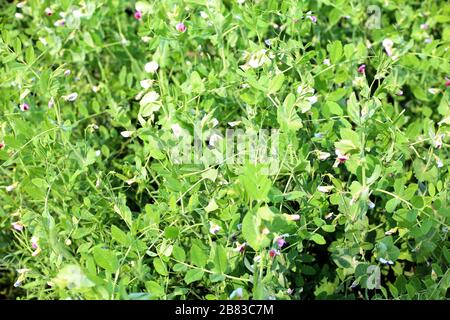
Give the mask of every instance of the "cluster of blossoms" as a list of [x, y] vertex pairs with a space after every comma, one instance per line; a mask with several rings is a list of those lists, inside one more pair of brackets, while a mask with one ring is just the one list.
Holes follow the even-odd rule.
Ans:
[[[38, 243], [39, 242], [39, 238], [35, 236], [32, 236], [30, 240], [31, 245], [31, 249], [35, 251], [31, 252], [33, 257], [38, 255], [41, 251], [41, 249]], [[11, 224], [12, 228], [17, 231], [22, 232], [24, 228], [24, 226], [22, 222], [20, 221], [16, 221]]]
[[274, 258], [279, 255], [281, 254], [281, 252], [280, 250], [286, 245], [286, 241], [285, 238], [289, 236], [288, 234], [284, 234], [279, 236], [274, 239], [274, 243], [276, 247], [269, 250], [269, 256], [270, 258]]
[[[23, 9], [25, 6], [26, 5], [26, 1], [22, 1], [18, 3], [17, 3], [16, 7], [19, 9]], [[24, 17], [24, 15], [20, 12], [16, 12], [15, 14], [15, 18], [19, 20], [23, 19]]]
[[[133, 16], [134, 16], [135, 19], [139, 21], [142, 20], [144, 13], [141, 8], [136, 8], [136, 9]], [[175, 25], [175, 28], [178, 32], [182, 33], [186, 32], [187, 28], [185, 24], [182, 22], [180, 22]]]
[[[336, 159], [333, 165], [333, 167], [337, 167], [341, 164], [345, 163], [349, 158], [349, 156], [348, 155], [343, 153], [340, 149], [335, 149]], [[316, 149], [316, 154], [318, 159], [322, 161], [323, 161], [329, 158], [331, 155], [330, 153], [317, 150]]]

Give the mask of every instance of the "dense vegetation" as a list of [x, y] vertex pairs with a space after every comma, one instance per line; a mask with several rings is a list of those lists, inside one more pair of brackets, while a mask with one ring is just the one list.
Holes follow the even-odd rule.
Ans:
[[[73, 0], [43, 1], [0, 1], [0, 298], [23, 299], [440, 299], [448, 298], [450, 255], [448, 237], [449, 214], [450, 36], [450, 6], [447, 1], [252, 0], [169, 0], [165, 1]], [[224, 147], [225, 130], [232, 128], [248, 138], [261, 129], [279, 129], [269, 142], [277, 147], [276, 169], [244, 152], [242, 161], [231, 162], [218, 156]], [[194, 126], [199, 126], [205, 136], [200, 141], [204, 154], [196, 163], [181, 162], [174, 150], [194, 136]]]

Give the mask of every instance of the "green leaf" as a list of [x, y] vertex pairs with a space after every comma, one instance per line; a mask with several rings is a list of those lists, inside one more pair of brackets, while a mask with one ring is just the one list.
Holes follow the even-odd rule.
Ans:
[[33, 46], [28, 46], [25, 52], [25, 61], [29, 64], [33, 64], [33, 63], [35, 59], [35, 54]]
[[360, 124], [360, 110], [359, 103], [354, 92], [352, 92], [347, 102], [347, 112], [350, 118], [354, 123], [359, 124]]
[[277, 115], [277, 119], [279, 124], [282, 131], [296, 131], [303, 127], [302, 122], [297, 113], [294, 106], [296, 99], [294, 94], [290, 93], [285, 99], [282, 105], [278, 107]]
[[330, 59], [332, 64], [335, 64], [339, 62], [342, 56], [343, 52], [343, 47], [341, 42], [337, 40], [331, 43], [332, 44], [327, 45], [327, 48], [330, 54]]
[[251, 164], [247, 164], [242, 175], [239, 176], [239, 180], [243, 185], [247, 195], [251, 200], [266, 201], [267, 197], [271, 187], [271, 181], [264, 174], [260, 172], [259, 168]]
[[156, 297], [160, 297], [164, 295], [165, 293], [164, 286], [163, 288], [160, 284], [155, 281], [148, 281], [144, 283], [147, 290], [152, 296]]
[[184, 262], [186, 258], [186, 254], [184, 249], [178, 245], [174, 245], [173, 248], [172, 255], [173, 253], [174, 258], [178, 260]]
[[326, 105], [329, 109], [332, 114], [339, 115], [343, 115], [343, 111], [341, 107], [337, 103], [332, 101], [328, 101], [327, 103], [326, 101]]
[[399, 203], [401, 201], [396, 198], [389, 199], [386, 203], [385, 207], [387, 212], [392, 213], [395, 209]]
[[90, 33], [87, 31], [86, 30], [83, 34], [83, 39], [87, 45], [94, 48], [95, 46], [95, 44]]
[[33, 180], [32, 178], [32, 183], [39, 188], [43, 189], [47, 189], [47, 183], [44, 179], [38, 178], [34, 178]]
[[273, 94], [280, 90], [280, 89], [282, 86], [285, 79], [285, 77], [283, 73], [277, 74], [274, 78], [270, 79], [268, 87], [268, 94]]
[[94, 259], [97, 265], [110, 272], [113, 273], [117, 271], [119, 264], [116, 256], [115, 253], [109, 250], [100, 248], [101, 247], [96, 247], [93, 249], [93, 253]]
[[206, 265], [207, 261], [207, 256], [205, 253], [198, 245], [194, 244], [193, 244], [190, 251], [191, 261], [193, 264], [201, 268], [202, 268]]
[[263, 232], [264, 226], [263, 222], [260, 216], [256, 213], [250, 210], [245, 216], [242, 223], [242, 234], [247, 243], [255, 250], [259, 250], [262, 248], [267, 246], [270, 242], [266, 234]]
[[380, 176], [381, 174], [381, 167], [380, 165], [376, 165], [372, 174], [367, 180], [367, 185], [369, 185], [369, 186], [375, 182]]
[[186, 274], [184, 278], [184, 282], [185, 280], [186, 284], [189, 284], [193, 282], [201, 280], [204, 274], [204, 271], [197, 269], [190, 269]]
[[326, 244], [326, 241], [322, 235], [315, 233], [317, 234], [313, 234], [310, 238], [310, 240], [311, 240], [320, 245], [322, 245]]
[[145, 117], [149, 117], [155, 112], [159, 110], [161, 106], [159, 102], [159, 94], [154, 91], [150, 91], [144, 95], [140, 101], [140, 115], [145, 118]]
[[178, 238], [179, 233], [179, 229], [176, 227], [172, 226], [169, 226], [164, 229], [164, 234], [165, 238], [175, 240]]
[[329, 232], [330, 233], [335, 231], [335, 225], [322, 225], [321, 227], [325, 232]]
[[353, 43], [349, 43], [349, 44], [344, 45], [344, 54], [346, 58], [346, 59], [350, 59], [354, 58], [355, 52], [355, 45]]
[[204, 92], [205, 90], [205, 86], [198, 72], [195, 71], [191, 73], [190, 79], [190, 83], [192, 88], [192, 92], [197, 93], [199, 94]]
[[167, 276], [168, 274], [167, 268], [165, 263], [160, 259], [159, 258], [155, 258], [153, 261], [153, 264], [155, 269], [159, 274], [163, 276]]
[[228, 260], [227, 259], [227, 255], [226, 251], [224, 247], [218, 244], [215, 248], [214, 267], [214, 271], [221, 274], [225, 273], [227, 269], [227, 264]]
[[377, 265], [370, 265], [367, 270], [367, 274], [369, 275], [366, 281], [366, 285], [369, 290], [378, 289], [379, 289], [381, 276], [380, 269]]
[[209, 213], [210, 212], [217, 210], [219, 208], [216, 202], [215, 203], [215, 199], [214, 198], [210, 200], [208, 204], [205, 208], [205, 211]]
[[114, 240], [123, 245], [128, 245], [129, 243], [128, 237], [127, 236], [125, 232], [124, 232], [114, 225], [111, 228], [111, 235]]
[[204, 179], [208, 179], [212, 181], [213, 182], [215, 181], [218, 175], [218, 170], [214, 169], [209, 169], [201, 174], [202, 178]]

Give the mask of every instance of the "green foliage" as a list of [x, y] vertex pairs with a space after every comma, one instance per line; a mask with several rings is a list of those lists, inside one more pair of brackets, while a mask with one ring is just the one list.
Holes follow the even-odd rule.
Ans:
[[[0, 277], [0, 298], [45, 299], [447, 299], [450, 285], [449, 208], [450, 63], [450, 5], [444, 1], [299, 1], [295, 0], [239, 1], [120, 1], [116, 0], [54, 1], [27, 0], [23, 7], [5, 0], [0, 3]], [[278, 129], [278, 166], [273, 170], [248, 156], [232, 163], [215, 158], [223, 146], [220, 137], [212, 144], [214, 129], [222, 132], [232, 127], [247, 137], [260, 129]], [[195, 123], [209, 136], [200, 142], [205, 154], [195, 163], [179, 164], [180, 157], [172, 152], [194, 133]], [[184, 22], [187, 31], [177, 31], [176, 24]], [[143, 14], [139, 21], [132, 16], [137, 9]], [[372, 5], [378, 6], [380, 15], [367, 9]]]

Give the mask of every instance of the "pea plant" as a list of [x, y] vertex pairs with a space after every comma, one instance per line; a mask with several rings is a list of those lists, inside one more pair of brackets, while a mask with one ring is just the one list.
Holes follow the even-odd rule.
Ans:
[[449, 208], [450, 66], [450, 4], [444, 1], [326, 0], [174, 0], [160, 1], [76, 0], [1, 1], [0, 5], [0, 299], [276, 299], [287, 300], [326, 299], [447, 299], [450, 285]]

